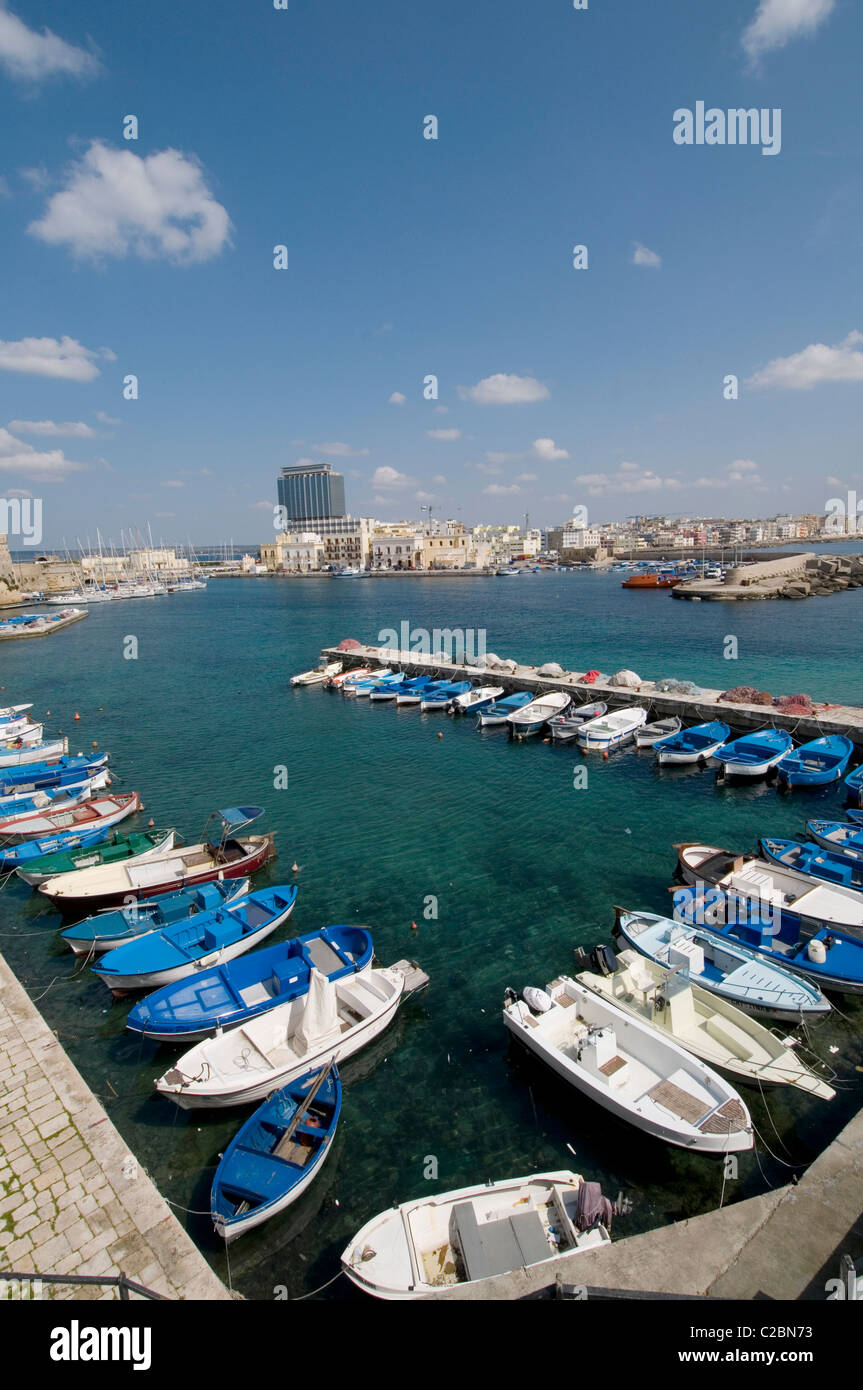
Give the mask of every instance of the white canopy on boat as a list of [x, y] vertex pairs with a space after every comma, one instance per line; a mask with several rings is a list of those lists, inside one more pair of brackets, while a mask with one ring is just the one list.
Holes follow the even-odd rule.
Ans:
[[295, 1050], [301, 1055], [306, 1052], [317, 1051], [327, 1044], [337, 1041], [340, 1035], [340, 1025], [337, 1011], [336, 988], [321, 971], [311, 968], [310, 983], [302, 1020], [295, 1035]]

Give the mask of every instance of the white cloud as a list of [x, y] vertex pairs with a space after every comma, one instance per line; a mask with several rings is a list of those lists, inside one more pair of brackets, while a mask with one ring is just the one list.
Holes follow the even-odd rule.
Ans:
[[369, 455], [369, 448], [355, 449], [348, 444], [339, 441], [334, 442], [321, 444], [315, 444], [311, 446], [323, 454], [342, 457]]
[[495, 476], [500, 474], [502, 470], [498, 463], [494, 462], [479, 462], [474, 466], [481, 472], [487, 475]]
[[183, 488], [186, 484], [180, 480], [165, 480], [160, 484], [164, 487], [169, 488]]
[[433, 483], [440, 485], [445, 485], [447, 481], [446, 476], [437, 474], [432, 479]]
[[9, 187], [8, 182], [5, 177], [0, 176], [0, 197], [11, 197], [11, 191]]
[[141, 157], [128, 149], [116, 149], [94, 140], [84, 155], [68, 170], [64, 189], [51, 195], [42, 218], [28, 226], [29, 233], [53, 245], [66, 245], [75, 257], [86, 259], [134, 255], [144, 260], [163, 258], [175, 264], [186, 265], [211, 259], [229, 245], [231, 226], [227, 211], [212, 195], [197, 159], [172, 148]]
[[658, 269], [661, 265], [661, 256], [640, 243], [636, 242], [632, 258], [632, 264], [639, 266], [644, 266]]
[[837, 346], [829, 346], [819, 343], [809, 345], [800, 352], [784, 358], [775, 358], [746, 381], [754, 389], [778, 388], [792, 390], [807, 390], [826, 382], [852, 381], [863, 382], [863, 352], [855, 349], [863, 342], [863, 333], [854, 330]]
[[658, 491], [663, 488], [675, 490], [681, 486], [676, 478], [662, 478], [651, 470], [629, 462], [623, 462], [614, 474], [594, 473], [579, 475], [575, 480], [580, 486], [586, 488], [590, 496], [598, 497], [616, 494], [629, 494]]
[[0, 369], [60, 379], [88, 382], [100, 374], [95, 359], [101, 357], [116, 360], [108, 349], [101, 349], [97, 352], [85, 348], [76, 340], [65, 336], [60, 340], [53, 338], [28, 338], [17, 341], [0, 341]]
[[505, 496], [518, 494], [523, 490], [516, 484], [508, 485], [492, 484], [483, 489], [483, 495], [492, 496]]
[[16, 438], [4, 428], [0, 428], [0, 473], [15, 473], [46, 481], [63, 481], [68, 473], [83, 470], [87, 465], [66, 459], [62, 450], [58, 449], [40, 453], [32, 445]]
[[388, 403], [399, 405], [406, 403], [406, 396], [398, 391], [394, 391], [388, 399]]
[[554, 440], [550, 438], [538, 438], [533, 442], [532, 451], [533, 456], [541, 460], [550, 462], [568, 458], [569, 452], [556, 446]]
[[523, 377], [513, 374], [496, 374], [483, 379], [471, 387], [458, 387], [460, 398], [482, 405], [526, 404], [548, 399], [550, 394], [546, 386], [532, 377]]
[[538, 475], [531, 473], [523, 473], [518, 475], [516, 481], [521, 482], [532, 482], [537, 481]]
[[439, 441], [450, 442], [461, 438], [461, 429], [451, 428], [449, 429], [433, 429], [426, 432], [428, 437]]
[[400, 488], [409, 485], [411, 480], [404, 474], [389, 466], [381, 466], [375, 470], [371, 480], [371, 486], [381, 488]]
[[104, 411], [96, 411], [96, 417], [99, 422], [103, 424], [114, 426], [121, 424], [123, 422], [118, 418], [109, 417]]
[[422, 503], [428, 503], [432, 501], [434, 497], [434, 494], [420, 490], [415, 493], [416, 500]]
[[758, 8], [752, 20], [742, 35], [741, 42], [750, 59], [757, 61], [764, 53], [784, 46], [795, 38], [811, 36], [835, 9], [835, 0], [759, 0]]
[[12, 420], [9, 425], [10, 430], [20, 433], [46, 437], [69, 437], [90, 438], [95, 436], [95, 432], [90, 426], [83, 422], [70, 422], [60, 423], [48, 420], [40, 421], [34, 421]]
[[82, 78], [94, 75], [100, 68], [96, 54], [64, 41], [46, 28], [40, 33], [30, 28], [4, 5], [0, 5], [0, 65], [11, 78], [23, 81], [35, 81], [55, 75], [64, 75]]
[[250, 504], [250, 509], [274, 512], [274, 504], [270, 501], [262, 499]]

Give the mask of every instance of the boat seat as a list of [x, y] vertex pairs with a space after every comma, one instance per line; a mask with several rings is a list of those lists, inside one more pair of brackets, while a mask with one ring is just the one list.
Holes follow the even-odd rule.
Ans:
[[752, 1051], [746, 1040], [746, 1036], [732, 1024], [717, 1015], [712, 1015], [705, 1021], [704, 1028], [707, 1034], [726, 1048], [740, 1060], [748, 1060], [752, 1055]]
[[312, 965], [325, 975], [329, 975], [343, 968], [344, 963], [338, 955], [326, 941], [318, 937], [304, 945], [304, 954]]
[[292, 1133], [289, 1137], [286, 1133], [278, 1142], [272, 1150], [273, 1156], [300, 1167], [304, 1166], [312, 1156], [314, 1151], [311, 1145], [298, 1142]]

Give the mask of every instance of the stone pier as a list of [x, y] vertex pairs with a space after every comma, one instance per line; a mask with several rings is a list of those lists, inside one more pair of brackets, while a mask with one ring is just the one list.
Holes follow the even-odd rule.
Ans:
[[[170, 1299], [228, 1300], [230, 1296], [132, 1154], [5, 961], [0, 956], [0, 1280], [10, 1273], [125, 1276]], [[64, 1299], [116, 1299], [117, 1289], [45, 1284], [41, 1296]]]

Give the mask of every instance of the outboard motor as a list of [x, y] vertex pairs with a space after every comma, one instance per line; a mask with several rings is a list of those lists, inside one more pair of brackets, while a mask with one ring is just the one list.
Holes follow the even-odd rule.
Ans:
[[614, 975], [618, 968], [618, 962], [615, 953], [611, 947], [605, 944], [596, 945], [591, 954], [592, 960], [598, 972], [604, 976]]
[[579, 971], [587, 970], [591, 962], [590, 955], [581, 945], [574, 949], [574, 954], [576, 966]]

